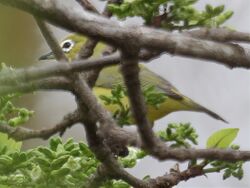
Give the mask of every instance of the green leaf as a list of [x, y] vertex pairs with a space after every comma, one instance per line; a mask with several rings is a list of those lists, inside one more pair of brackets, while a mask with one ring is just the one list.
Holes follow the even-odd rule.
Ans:
[[70, 169], [68, 168], [61, 168], [57, 170], [53, 170], [51, 173], [52, 176], [59, 176], [59, 177], [67, 175], [69, 172], [70, 174]]
[[75, 146], [74, 142], [72, 138], [70, 138], [64, 145], [64, 149], [68, 151], [70, 151], [74, 149], [75, 147]]
[[52, 137], [54, 138], [51, 138], [49, 143], [50, 145], [50, 149], [54, 151], [56, 151], [59, 144], [62, 144], [62, 142], [61, 138], [57, 137]]
[[53, 151], [49, 149], [44, 147], [40, 147], [39, 149], [38, 147], [38, 151], [42, 153], [47, 157], [50, 159], [54, 159], [55, 157], [55, 155]]
[[63, 156], [62, 156], [52, 161], [54, 162], [51, 163], [51, 166], [53, 169], [57, 169], [61, 167], [62, 167], [63, 164], [67, 162], [69, 157], [71, 157], [69, 155], [65, 155]]
[[213, 13], [215, 14], [213, 15], [218, 15], [222, 13], [224, 10], [225, 6], [224, 5], [220, 5], [222, 6], [219, 6], [215, 8]]
[[2, 149], [6, 148], [5, 151], [6, 149], [5, 153], [11, 153], [16, 151], [20, 151], [21, 145], [22, 147], [22, 142], [18, 142], [8, 137], [8, 135], [3, 133], [0, 133], [0, 150], [4, 150]]
[[79, 147], [83, 154], [88, 157], [94, 158], [94, 156], [90, 149], [88, 147], [85, 143], [80, 142], [79, 145]]
[[225, 148], [229, 147], [229, 146], [236, 137], [238, 133], [239, 129], [237, 128], [226, 128], [228, 129], [223, 129], [216, 132], [209, 137], [207, 141], [207, 148]]
[[213, 10], [214, 10], [212, 6], [209, 4], [208, 5], [207, 3], [206, 8], [207, 13], [212, 14], [213, 14]]
[[231, 172], [228, 168], [223, 175], [223, 180], [227, 179], [228, 178], [233, 174]]
[[2, 155], [1, 157], [0, 155], [0, 164], [8, 165], [12, 164], [13, 161], [12, 158], [6, 155]]
[[46, 168], [50, 167], [50, 163], [49, 160], [46, 159], [41, 157], [37, 157], [37, 159], [36, 157], [34, 161], [36, 161], [39, 165], [40, 166]]

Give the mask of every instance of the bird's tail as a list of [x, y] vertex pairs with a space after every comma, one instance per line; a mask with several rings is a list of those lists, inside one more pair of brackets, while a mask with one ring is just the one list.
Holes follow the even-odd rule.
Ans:
[[220, 120], [226, 123], [228, 123], [228, 121], [227, 121], [219, 115], [203, 106], [195, 102], [188, 98], [186, 98], [185, 102], [187, 102], [186, 104], [190, 105], [191, 106], [193, 111], [201, 112], [205, 113], [214, 118], [218, 120]]
[[220, 120], [226, 123], [228, 123], [228, 121], [227, 121], [223, 118], [214, 112], [210, 110], [206, 109], [208, 108], [203, 107], [201, 110], [205, 113], [218, 120]]

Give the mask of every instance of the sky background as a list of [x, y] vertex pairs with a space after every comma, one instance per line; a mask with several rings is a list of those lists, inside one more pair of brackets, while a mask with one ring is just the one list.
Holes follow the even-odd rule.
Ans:
[[[196, 148], [204, 148], [208, 137], [214, 132], [222, 128], [240, 128], [238, 136], [234, 143], [240, 144], [241, 149], [250, 150], [250, 115], [250, 77], [249, 70], [239, 69], [229, 69], [221, 65], [215, 63], [185, 58], [165, 54], [160, 57], [147, 64], [150, 69], [168, 80], [176, 86], [182, 93], [208, 108], [214, 111], [230, 122], [228, 125], [214, 119], [202, 113], [184, 112], [179, 112], [173, 113], [162, 119], [156, 122], [155, 130], [164, 129], [169, 122], [191, 122], [196, 129], [199, 136], [199, 144]], [[53, 91], [51, 92], [39, 92], [27, 95], [20, 101], [35, 112], [35, 116], [30, 121], [28, 126], [34, 128], [48, 127], [53, 125], [61, 120], [62, 116], [72, 111], [76, 108], [74, 97], [70, 94], [62, 92]], [[31, 17], [18, 11], [8, 9], [7, 11], [14, 13], [15, 16], [21, 19], [20, 15], [24, 17], [24, 24], [16, 25], [9, 23], [4, 27], [0, 19], [0, 33], [8, 28], [13, 28], [6, 32], [6, 36], [9, 35], [13, 41], [12, 49], [15, 42], [15, 48], [20, 48], [20, 50], [7, 51], [11, 54], [16, 53], [18, 57], [18, 51], [23, 56], [18, 58], [24, 62], [37, 63], [38, 56], [50, 51]], [[245, 174], [243, 180], [239, 181], [235, 178], [231, 178], [225, 181], [222, 180], [222, 173], [219, 174], [215, 173], [205, 176], [192, 179], [186, 182], [183, 182], [178, 185], [179, 188], [199, 188], [203, 187], [230, 188], [245, 188], [250, 187], [250, 162], [243, 166], [245, 167]], [[250, 32], [250, 24], [249, 20], [250, 14], [250, 0], [240, 0], [236, 1], [230, 0], [200, 0], [197, 7], [203, 9], [206, 3], [214, 5], [226, 4], [226, 8], [235, 11], [234, 16], [225, 25], [240, 31]], [[129, 170], [135, 175], [142, 178], [146, 175], [151, 175], [151, 177], [155, 177], [165, 174], [169, 168], [174, 166], [175, 162], [171, 161], [161, 162], [148, 157], [140, 162], [135, 169]], [[64, 139], [73, 137], [77, 140], [83, 140], [83, 130], [82, 126], [78, 125], [66, 132]], [[47, 143], [38, 139], [34, 139], [25, 143], [24, 148], [28, 148], [41, 144]], [[68, 33], [60, 29], [53, 27], [55, 33], [59, 40], [62, 40]], [[142, 23], [136, 19], [131, 19], [122, 24], [132, 25], [136, 25]], [[23, 40], [26, 35], [27, 42], [20, 46], [16, 46], [16, 40]], [[102, 10], [104, 4], [97, 1], [93, 1], [99, 10]], [[24, 57], [23, 54], [30, 53], [27, 49], [33, 49], [32, 54], [36, 55]], [[181, 164], [182, 170], [186, 169], [186, 163]], [[4, 60], [7, 62], [11, 62], [11, 57]], [[0, 40], [3, 44], [3, 39], [0, 35]], [[24, 66], [22, 63], [15, 66]], [[67, 4], [71, 1], [63, 1]], [[4, 47], [0, 44], [0, 50]]]

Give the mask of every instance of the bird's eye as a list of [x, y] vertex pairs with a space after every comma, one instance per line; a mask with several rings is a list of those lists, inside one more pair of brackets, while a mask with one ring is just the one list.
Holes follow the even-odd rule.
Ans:
[[61, 45], [62, 48], [65, 53], [69, 52], [72, 48], [74, 46], [74, 42], [71, 40], [66, 40], [62, 42]]

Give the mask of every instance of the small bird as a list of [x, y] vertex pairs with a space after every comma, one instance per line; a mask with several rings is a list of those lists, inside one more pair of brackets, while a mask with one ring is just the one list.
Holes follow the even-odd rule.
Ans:
[[[145, 65], [139, 64], [140, 70], [140, 77], [141, 85], [142, 89], [152, 86], [159, 92], [164, 94], [166, 96], [166, 100], [157, 108], [151, 105], [147, 105], [147, 111], [149, 120], [153, 123], [154, 121], [159, 119], [163, 117], [172, 112], [181, 111], [192, 111], [201, 112], [205, 113], [218, 120], [222, 120], [223, 122], [228, 123], [224, 119], [212, 111], [195, 102], [191, 99], [185, 96], [178, 91], [170, 82], [153, 72], [149, 70]], [[116, 105], [107, 105], [104, 101], [100, 100], [100, 95], [110, 96], [112, 88], [119, 84], [124, 87], [122, 76], [119, 72], [119, 65], [116, 65], [104, 68], [100, 73], [95, 85], [93, 89], [94, 93], [102, 104], [104, 105], [106, 109], [113, 113], [117, 111], [119, 107]], [[81, 35], [75, 34], [71, 34], [66, 38], [62, 41], [61, 46], [63, 51], [67, 57], [70, 61], [76, 58], [81, 48], [84, 44], [86, 42], [87, 38]], [[94, 52], [92, 57], [96, 57], [101, 56], [106, 46], [105, 44], [99, 42], [95, 48]], [[54, 54], [51, 52], [40, 57], [39, 60], [45, 60], [54, 59]], [[122, 102], [125, 106], [129, 104], [128, 97], [125, 96], [122, 100]], [[130, 119], [129, 124], [133, 124], [133, 119], [131, 116]]]

